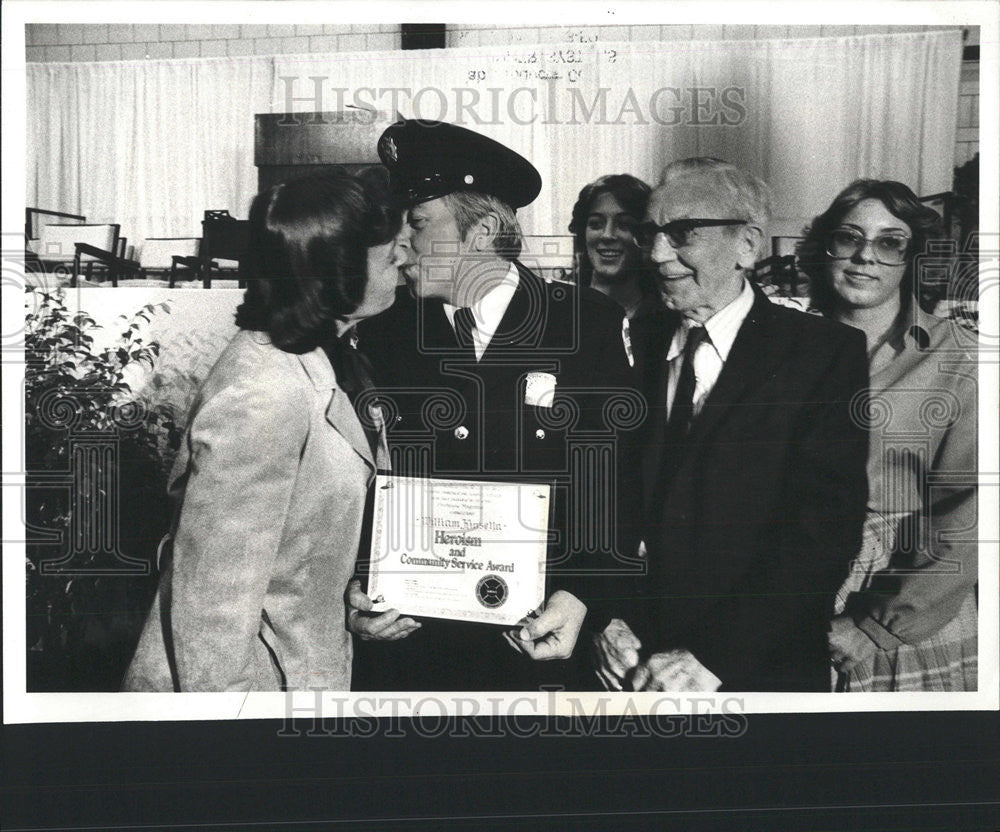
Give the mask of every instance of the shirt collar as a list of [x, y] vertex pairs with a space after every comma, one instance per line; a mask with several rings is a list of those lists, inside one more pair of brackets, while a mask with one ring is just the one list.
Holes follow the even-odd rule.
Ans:
[[[919, 351], [926, 351], [930, 345], [934, 319], [920, 308], [918, 304], [914, 303], [911, 309], [901, 313], [898, 317], [889, 333], [884, 339], [883, 344], [889, 347], [892, 351], [892, 355], [897, 356], [907, 349], [915, 349]], [[875, 350], [876, 354], [881, 350]], [[874, 353], [872, 358], [874, 362]]]
[[906, 327], [905, 338], [908, 343], [921, 350], [927, 350], [931, 342], [931, 331], [934, 325], [934, 318], [920, 308], [916, 301], [913, 301], [913, 309], [912, 322]]
[[754, 302], [754, 292], [749, 282], [744, 278], [740, 295], [702, 324], [684, 317], [674, 334], [665, 360], [671, 361], [678, 357], [683, 351], [689, 331], [696, 326], [703, 325], [709, 337], [709, 342], [722, 361], [726, 361], [736, 337]]
[[[483, 344], [488, 344], [500, 324], [512, 297], [519, 284], [519, 275], [516, 267], [512, 262], [506, 275], [484, 294], [470, 307], [480, 339]], [[457, 307], [444, 302], [443, 308], [450, 324], [454, 327], [454, 317]]]

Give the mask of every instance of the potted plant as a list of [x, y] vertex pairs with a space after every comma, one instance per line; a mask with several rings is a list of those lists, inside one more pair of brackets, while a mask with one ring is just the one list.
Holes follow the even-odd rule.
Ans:
[[28, 289], [32, 303], [25, 329], [25, 469], [26, 473], [28, 690], [116, 690], [133, 649], [156, 583], [155, 559], [158, 542], [170, 523], [165, 490], [169, 468], [180, 441], [180, 429], [169, 405], [153, 404], [134, 392], [126, 378], [139, 367], [153, 369], [160, 351], [157, 342], [143, 343], [142, 328], [158, 312], [169, 313], [167, 304], [146, 305], [130, 319], [122, 318], [122, 334], [110, 347], [95, 349], [93, 333], [98, 324], [85, 313], [70, 313], [62, 293]]

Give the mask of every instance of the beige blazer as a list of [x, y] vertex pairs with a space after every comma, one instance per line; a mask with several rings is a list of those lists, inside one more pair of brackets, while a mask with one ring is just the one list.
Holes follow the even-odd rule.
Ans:
[[161, 559], [162, 574], [158, 591], [122, 687], [131, 691], [173, 691], [269, 690], [318, 688], [344, 690], [350, 689], [351, 639], [345, 628], [344, 591], [354, 569], [368, 490], [377, 469], [390, 467], [382, 429], [376, 460], [346, 393], [338, 387], [332, 366], [321, 348], [302, 355], [282, 352], [262, 333], [239, 331], [211, 371], [193, 404], [185, 440], [171, 475], [169, 489], [176, 506], [172, 537]]

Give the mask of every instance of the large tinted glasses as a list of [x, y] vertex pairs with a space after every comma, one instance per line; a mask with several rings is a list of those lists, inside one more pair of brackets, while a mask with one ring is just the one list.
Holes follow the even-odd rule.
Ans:
[[830, 234], [826, 252], [834, 259], [849, 259], [854, 257], [865, 247], [866, 243], [871, 243], [874, 256], [877, 262], [890, 266], [902, 265], [905, 261], [910, 241], [908, 236], [898, 233], [878, 235], [874, 238], [868, 238], [856, 230], [848, 228], [838, 228]]

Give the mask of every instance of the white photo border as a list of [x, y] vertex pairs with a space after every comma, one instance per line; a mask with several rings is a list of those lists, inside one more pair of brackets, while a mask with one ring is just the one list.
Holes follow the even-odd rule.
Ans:
[[[337, 692], [177, 694], [94, 693], [27, 693], [25, 659], [24, 529], [23, 502], [23, 351], [17, 352], [18, 333], [23, 333], [23, 285], [5, 257], [3, 287], [3, 491], [4, 709], [4, 723], [321, 718], [344, 716], [392, 717], [456, 715], [527, 716], [588, 714], [811, 713], [819, 712], [993, 710], [1000, 708], [998, 569], [1000, 475], [998, 468], [998, 304], [981, 303], [980, 327], [995, 343], [979, 357], [979, 438], [980, 638], [979, 691], [959, 693], [823, 694], [584, 694], [576, 693], [387, 695]], [[598, 5], [575, 2], [444, 3], [204, 2], [35, 2], [9, 0], [2, 5], [3, 33], [3, 228], [5, 252], [21, 245], [26, 187], [25, 23], [160, 22], [231, 22], [265, 23], [322, 20], [328, 11], [343, 23], [402, 20], [417, 22], [488, 23], [491, 19], [532, 20], [533, 24], [557, 26], [571, 19], [575, 28], [600, 25], [691, 24], [723, 20], [730, 23], [798, 25], [858, 23], [868, 25], [976, 25], [980, 28], [980, 229], [1000, 229], [1000, 160], [1000, 30], [994, 2], [840, 2], [618, 3]], [[1000, 271], [997, 236], [984, 235], [980, 280], [996, 294]]]

